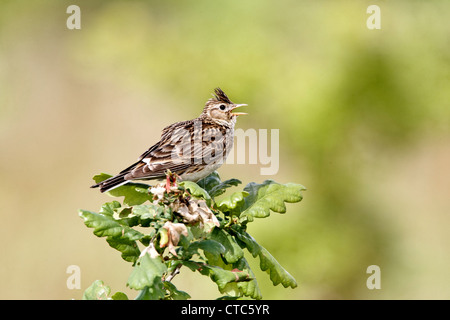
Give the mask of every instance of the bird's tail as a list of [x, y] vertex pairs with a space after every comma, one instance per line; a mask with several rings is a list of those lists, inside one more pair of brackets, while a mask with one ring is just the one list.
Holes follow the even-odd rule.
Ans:
[[126, 175], [126, 172], [117, 175], [113, 177], [107, 179], [97, 184], [91, 186], [91, 188], [95, 188], [100, 187], [100, 190], [102, 193], [113, 189], [125, 184], [129, 182], [129, 180], [127, 180], [123, 177]]

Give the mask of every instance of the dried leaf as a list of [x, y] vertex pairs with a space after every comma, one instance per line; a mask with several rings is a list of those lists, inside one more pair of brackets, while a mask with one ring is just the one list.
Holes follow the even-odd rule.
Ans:
[[194, 224], [199, 223], [201, 228], [203, 228], [205, 232], [210, 233], [214, 226], [220, 227], [220, 223], [215, 215], [208, 206], [206, 201], [204, 200], [190, 199], [188, 205], [183, 203], [179, 204], [177, 208], [177, 212], [183, 217], [183, 222], [190, 224]]
[[[175, 250], [175, 246], [177, 246], [180, 239], [181, 235], [188, 236], [188, 232], [185, 224], [179, 223], [173, 223], [169, 221], [168, 221], [164, 224], [163, 228], [167, 230], [168, 236], [168, 241], [167, 246], [169, 250], [173, 255], [177, 256], [177, 254]], [[166, 244], [165, 243], [164, 246], [160, 246], [165, 248]]]

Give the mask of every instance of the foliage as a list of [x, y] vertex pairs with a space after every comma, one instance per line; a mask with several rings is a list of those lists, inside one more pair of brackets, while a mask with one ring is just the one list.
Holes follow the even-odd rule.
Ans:
[[[215, 172], [197, 183], [186, 181], [178, 182], [169, 177], [167, 181], [174, 181], [152, 187], [147, 185], [130, 183], [110, 191], [109, 195], [116, 197], [124, 197], [123, 204], [115, 200], [104, 204], [98, 213], [80, 209], [80, 214], [86, 226], [93, 229], [93, 233], [98, 237], [105, 237], [108, 244], [120, 252], [123, 259], [133, 264], [134, 268], [128, 279], [127, 286], [140, 292], [135, 299], [188, 299], [191, 295], [177, 289], [171, 281], [179, 272], [181, 267], [186, 267], [193, 271], [209, 277], [215, 282], [223, 298], [232, 298], [248, 297], [260, 300], [262, 296], [257, 281], [244, 255], [244, 249], [248, 250], [253, 257], [258, 257], [260, 261], [260, 268], [268, 273], [273, 284], [293, 288], [297, 286], [296, 280], [278, 263], [276, 259], [247, 232], [247, 224], [257, 218], [269, 217], [270, 211], [281, 213], [286, 212], [285, 202], [291, 203], [301, 201], [304, 187], [298, 184], [280, 184], [268, 179], [260, 184], [252, 182], [245, 187], [243, 191], [235, 192], [219, 201], [214, 200], [217, 196], [222, 195], [230, 187], [239, 185], [241, 181], [234, 179], [221, 181], [218, 174]], [[111, 296], [111, 289], [98, 279], [84, 292], [83, 299], [102, 299], [123, 300], [128, 298], [124, 293], [118, 292]], [[110, 177], [107, 173], [93, 177], [97, 183]], [[145, 228], [146, 232], [137, 231], [136, 227]], [[140, 250], [139, 243], [145, 248]]]

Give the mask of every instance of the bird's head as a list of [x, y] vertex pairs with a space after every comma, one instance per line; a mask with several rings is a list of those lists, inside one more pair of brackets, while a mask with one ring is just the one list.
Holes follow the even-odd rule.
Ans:
[[236, 112], [234, 111], [235, 109], [243, 106], [247, 106], [247, 104], [234, 104], [228, 97], [220, 88], [216, 88], [212, 98], [207, 101], [205, 107], [203, 111], [203, 115], [220, 124], [235, 124], [237, 116], [241, 115], [245, 115], [248, 113]]

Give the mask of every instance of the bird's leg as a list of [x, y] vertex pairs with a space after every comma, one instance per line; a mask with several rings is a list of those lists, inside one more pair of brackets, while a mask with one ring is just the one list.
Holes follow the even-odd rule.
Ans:
[[166, 175], [166, 185], [165, 187], [168, 194], [170, 191], [171, 184], [170, 180], [170, 176], [168, 175]]
[[175, 177], [179, 176], [175, 173], [173, 173], [168, 169], [166, 172], [166, 186], [165, 186], [167, 193], [170, 193], [170, 191], [172, 184], [175, 186], [176, 186], [176, 182], [177, 178]]
[[169, 170], [167, 170], [166, 173], [166, 186], [165, 186], [167, 193], [169, 193], [172, 186], [177, 186], [177, 180], [180, 179], [181, 179], [179, 175], [175, 173], [173, 173]]
[[176, 173], [174, 173], [172, 174], [173, 180], [174, 187], [175, 186], [177, 186], [177, 182], [178, 180], [182, 180], [180, 176]]

